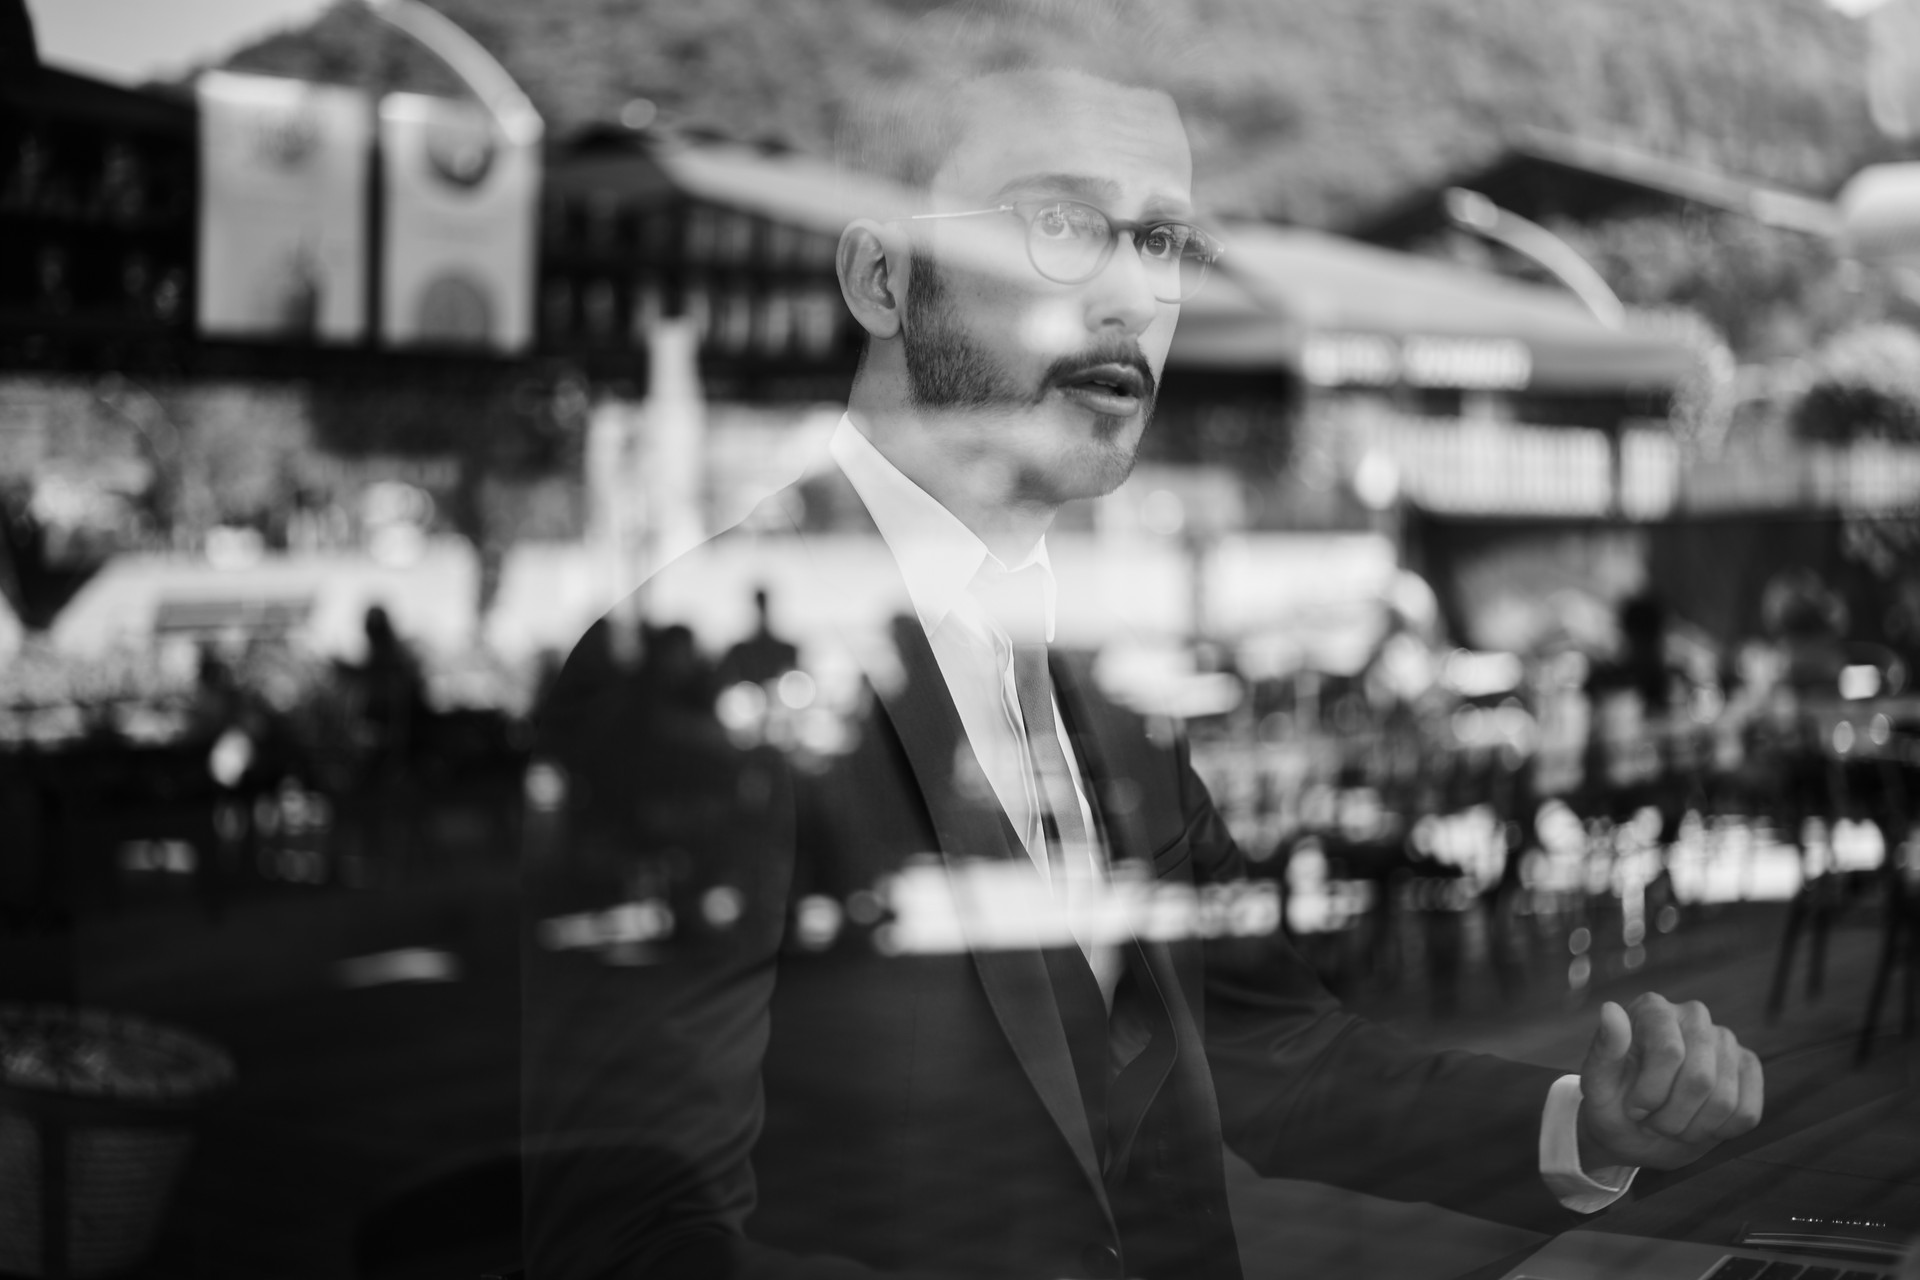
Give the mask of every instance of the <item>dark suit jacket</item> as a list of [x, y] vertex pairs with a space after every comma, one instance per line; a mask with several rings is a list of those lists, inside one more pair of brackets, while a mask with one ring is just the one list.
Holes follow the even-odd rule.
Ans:
[[[546, 709], [543, 752], [570, 779], [567, 804], [535, 818], [526, 888], [533, 911], [526, 1010], [527, 1223], [532, 1280], [598, 1276], [1239, 1276], [1224, 1184], [1223, 1143], [1268, 1175], [1317, 1179], [1551, 1230], [1569, 1221], [1537, 1176], [1538, 1121], [1554, 1072], [1470, 1054], [1422, 1054], [1341, 1009], [1281, 937], [1134, 943], [1110, 1019], [1078, 951], [1019, 948], [886, 956], [865, 891], [916, 862], [960, 876], [971, 859], [1031, 864], [981, 773], [889, 555], [876, 572], [904, 615], [889, 629], [842, 628], [843, 654], [859, 673], [833, 731], [756, 747], [702, 712], [703, 701], [608, 660], [604, 621], [575, 651]], [[1190, 765], [1183, 739], [1103, 699], [1083, 663], [1055, 656], [1056, 692], [1112, 858], [1167, 884], [1208, 886], [1242, 878], [1245, 862]], [[790, 549], [815, 546], [791, 490], [647, 587], [656, 616], [703, 585], [705, 556], [758, 556], [768, 531], [780, 536], [790, 568], [774, 592], [843, 593], [849, 616], [875, 608]], [[628, 943], [597, 907], [639, 896], [674, 904], [674, 938]], [[599, 918], [609, 944], [562, 947], [554, 920]], [[856, 904], [829, 941], [826, 901]]]

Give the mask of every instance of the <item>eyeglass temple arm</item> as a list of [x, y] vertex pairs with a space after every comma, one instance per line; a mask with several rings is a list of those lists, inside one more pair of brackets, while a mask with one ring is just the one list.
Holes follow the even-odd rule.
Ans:
[[905, 220], [932, 220], [958, 218], [1012, 212], [1016, 211], [1016, 206], [1008, 204], [995, 207], [964, 211], [929, 213], [907, 215]]

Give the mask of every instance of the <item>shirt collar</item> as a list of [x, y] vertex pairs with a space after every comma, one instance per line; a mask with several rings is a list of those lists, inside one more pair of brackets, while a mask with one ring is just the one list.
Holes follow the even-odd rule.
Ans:
[[899, 565], [921, 627], [931, 635], [966, 596], [973, 579], [988, 565], [1009, 573], [1037, 564], [1043, 574], [1046, 634], [1050, 642], [1054, 633], [1057, 589], [1044, 536], [1017, 565], [1005, 566], [957, 516], [896, 468], [844, 414], [829, 439], [828, 452], [853, 485]]

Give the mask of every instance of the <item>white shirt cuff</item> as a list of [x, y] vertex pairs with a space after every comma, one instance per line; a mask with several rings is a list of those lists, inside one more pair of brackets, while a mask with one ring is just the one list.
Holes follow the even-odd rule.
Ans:
[[1582, 1168], [1578, 1147], [1578, 1115], [1583, 1096], [1578, 1074], [1563, 1075], [1551, 1086], [1543, 1111], [1539, 1143], [1540, 1172], [1549, 1191], [1569, 1210], [1591, 1214], [1607, 1207], [1620, 1198], [1630, 1186], [1639, 1168], [1632, 1166], [1606, 1167], [1591, 1175]]

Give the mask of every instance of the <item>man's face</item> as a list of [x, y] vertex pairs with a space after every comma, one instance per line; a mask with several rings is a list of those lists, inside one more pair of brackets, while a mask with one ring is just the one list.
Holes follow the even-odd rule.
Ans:
[[[1052, 504], [1111, 492], [1129, 475], [1152, 405], [1180, 308], [1157, 300], [1130, 236], [1123, 236], [1104, 268], [1083, 284], [1059, 284], [1040, 275], [1027, 256], [1024, 222], [1004, 214], [917, 223], [903, 331], [910, 394], [916, 406], [937, 414], [960, 464], [979, 467], [1011, 499]], [[1074, 200], [1096, 207], [1119, 222], [1190, 218], [1190, 150], [1175, 108], [1165, 96], [1064, 74], [978, 85], [963, 137], [933, 181], [936, 211], [978, 209], [1017, 201]]]

